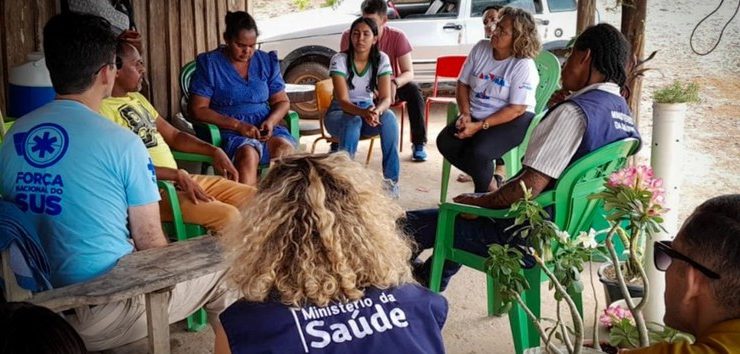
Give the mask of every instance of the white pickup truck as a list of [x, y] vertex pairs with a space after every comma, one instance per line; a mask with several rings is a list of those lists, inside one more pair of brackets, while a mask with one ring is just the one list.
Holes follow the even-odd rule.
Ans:
[[[436, 58], [443, 55], [466, 54], [484, 35], [481, 12], [490, 5], [502, 5], [523, 8], [534, 14], [544, 49], [551, 50], [562, 49], [575, 34], [576, 22], [576, 0], [433, 0], [429, 1], [403, 0], [396, 2], [389, 0], [389, 25], [404, 31], [413, 47], [412, 55], [416, 81], [421, 82], [433, 81]], [[329, 59], [339, 50], [341, 35], [360, 14], [361, 0], [341, 0], [333, 6], [288, 14], [257, 22], [261, 35], [258, 39], [260, 48], [265, 51], [277, 51], [285, 81], [289, 83], [310, 84], [329, 77], [328, 72]], [[293, 107], [303, 118], [317, 117], [313, 101], [303, 104], [297, 104]]]

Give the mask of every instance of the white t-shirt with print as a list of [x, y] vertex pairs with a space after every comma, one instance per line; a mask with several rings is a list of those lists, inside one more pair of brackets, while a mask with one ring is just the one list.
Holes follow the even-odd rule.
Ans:
[[470, 102], [471, 116], [476, 119], [483, 119], [509, 104], [526, 105], [529, 112], [534, 112], [536, 101], [535, 93], [539, 82], [539, 76], [533, 59], [525, 58], [519, 59], [512, 56], [501, 61], [493, 59], [493, 52], [488, 38], [480, 41], [473, 47], [464, 64], [458, 80], [470, 87]]
[[[371, 65], [366, 65], [365, 69], [362, 73], [358, 73], [355, 69], [354, 64], [352, 69], [354, 73], [352, 80], [354, 88], [349, 90], [349, 100], [352, 102], [368, 102], [373, 100], [373, 93], [370, 89], [370, 80], [372, 76], [371, 69]], [[347, 55], [341, 52], [334, 55], [331, 60], [330, 67], [330, 76], [340, 75], [347, 78], [349, 72], [347, 68]], [[379, 67], [377, 73], [378, 78], [382, 76], [392, 74], [392, 70], [388, 56], [384, 53], [380, 51], [380, 56]]]

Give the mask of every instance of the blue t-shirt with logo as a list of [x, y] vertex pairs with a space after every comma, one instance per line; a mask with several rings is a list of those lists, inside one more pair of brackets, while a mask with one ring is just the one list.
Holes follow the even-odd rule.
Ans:
[[159, 198], [153, 166], [146, 150], [138, 136], [106, 119], [80, 103], [69, 100], [56, 100], [18, 119], [6, 136], [0, 149], [0, 165], [2, 169], [0, 184], [0, 194], [6, 200], [13, 202], [28, 215], [37, 229], [51, 266], [52, 286], [58, 287], [88, 280], [109, 271], [121, 257], [133, 251], [127, 226], [128, 208], [157, 202]]
[[363, 298], [350, 303], [332, 303], [325, 307], [309, 305], [302, 308], [292, 308], [278, 302], [259, 303], [243, 301], [236, 302], [219, 316], [228, 338], [232, 354], [261, 353], [319, 353], [324, 354], [337, 353], [383, 353], [426, 354], [445, 353], [441, 332], [447, 315], [447, 302], [443, 297], [417, 285], [410, 284], [390, 289], [367, 289]]

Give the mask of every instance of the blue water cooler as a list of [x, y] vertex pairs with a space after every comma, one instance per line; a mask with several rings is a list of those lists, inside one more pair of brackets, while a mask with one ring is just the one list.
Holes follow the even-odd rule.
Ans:
[[27, 62], [23, 64], [10, 69], [8, 78], [9, 82], [8, 95], [8, 116], [14, 118], [18, 118], [53, 100], [55, 96], [55, 92], [52, 85], [43, 54], [39, 52], [33, 52], [27, 55]]

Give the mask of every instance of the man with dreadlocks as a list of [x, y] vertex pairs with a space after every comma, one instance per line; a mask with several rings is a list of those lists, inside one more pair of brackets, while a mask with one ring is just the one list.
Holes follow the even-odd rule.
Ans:
[[[454, 202], [495, 209], [507, 208], [523, 197], [520, 181], [532, 190], [534, 197], [553, 185], [571, 163], [605, 145], [623, 139], [640, 137], [632, 120], [627, 102], [620, 95], [620, 88], [626, 81], [626, 64], [630, 55], [629, 44], [621, 33], [610, 24], [599, 24], [584, 31], [576, 40], [572, 53], [565, 63], [562, 82], [564, 88], [573, 93], [566, 100], [551, 108], [534, 131], [525, 155], [523, 172], [495, 192], [463, 194], [454, 198]], [[479, 218], [474, 220], [458, 219], [455, 227], [457, 247], [485, 256], [490, 243], [510, 244], [522, 247], [525, 241], [512, 236], [506, 229], [513, 224], [513, 219], [492, 220], [488, 218]], [[432, 247], [436, 236], [438, 209], [428, 209], [407, 212], [408, 229], [413, 235], [421, 250]], [[424, 263], [418, 262], [415, 270], [418, 280], [427, 281], [431, 264], [429, 259]], [[442, 285], [443, 290], [450, 277], [459, 270], [460, 265], [449, 262], [444, 267]], [[527, 263], [533, 264], [532, 260], [524, 258]]]

